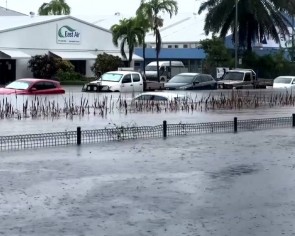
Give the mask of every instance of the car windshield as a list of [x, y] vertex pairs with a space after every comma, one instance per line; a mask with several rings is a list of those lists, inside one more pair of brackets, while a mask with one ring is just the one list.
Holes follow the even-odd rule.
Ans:
[[177, 75], [173, 77], [169, 80], [168, 84], [169, 83], [192, 83], [195, 77], [195, 75]]
[[244, 73], [242, 72], [228, 72], [230, 73], [226, 73], [223, 79], [224, 80], [229, 80], [238, 81], [242, 81], [244, 78]]
[[5, 88], [12, 89], [20, 90], [24, 90], [28, 88], [30, 84], [29, 82], [25, 81], [15, 81], [11, 83], [6, 86]]
[[145, 70], [148, 71], [157, 71], [157, 66], [146, 66]]
[[288, 77], [279, 77], [275, 79], [274, 82], [275, 83], [277, 83], [290, 84], [292, 80], [292, 78]]
[[106, 73], [102, 75], [100, 79], [100, 81], [106, 81], [119, 82], [121, 79], [123, 75], [124, 74], [114, 73]]

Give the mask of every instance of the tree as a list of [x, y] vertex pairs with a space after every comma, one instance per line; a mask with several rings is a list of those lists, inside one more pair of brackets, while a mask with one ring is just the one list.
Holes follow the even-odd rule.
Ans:
[[225, 46], [223, 40], [214, 36], [212, 39], [208, 39], [202, 40], [199, 42], [202, 48], [206, 54], [205, 65], [205, 73], [209, 73], [214, 74], [216, 73], [216, 67], [231, 67], [232, 61], [231, 54]]
[[146, 45], [145, 41], [146, 33], [149, 32], [149, 31], [151, 27], [149, 20], [142, 15], [141, 14], [137, 14], [136, 17], [136, 24], [140, 27], [142, 28], [142, 32], [143, 34], [142, 38], [143, 40], [142, 44], [143, 54], [143, 74], [145, 77], [145, 72], [146, 60], [145, 55]]
[[69, 5], [64, 1], [66, 0], [52, 0], [48, 3], [43, 3], [40, 7], [38, 11], [39, 15], [69, 15], [71, 11], [71, 9]]
[[100, 77], [100, 75], [104, 73], [109, 71], [118, 70], [118, 67], [124, 66], [120, 57], [111, 55], [104, 53], [98, 55], [95, 62], [91, 68], [91, 69], [94, 73], [96, 77]]
[[49, 79], [55, 77], [58, 72], [72, 72], [74, 71], [74, 67], [69, 61], [65, 61], [59, 58], [57, 58], [47, 55], [49, 54], [43, 54], [45, 55], [40, 55], [32, 56], [30, 60], [28, 62], [28, 67], [31, 71], [32, 72], [34, 77], [37, 78], [47, 78]]
[[124, 59], [127, 59], [125, 51], [125, 46], [128, 46], [128, 53], [129, 53], [128, 57], [128, 61], [129, 67], [132, 60], [134, 49], [138, 45], [143, 43], [144, 30], [138, 24], [135, 18], [128, 18], [130, 19], [126, 19], [120, 20], [119, 24], [116, 24], [111, 27], [112, 34], [113, 40], [114, 45], [118, 47], [120, 40], [120, 48], [121, 54]]
[[151, 0], [147, 2], [145, 0], [141, 0], [141, 3], [136, 13], [147, 19], [150, 23], [150, 29], [153, 31], [156, 38], [156, 49], [157, 71], [157, 76], [159, 81], [160, 81], [159, 70], [159, 55], [161, 48], [161, 43], [162, 41], [160, 32], [159, 28], [163, 26], [163, 19], [160, 18], [159, 13], [161, 12], [165, 12], [169, 13], [170, 17], [171, 18], [175, 13], [175, 16], [178, 12], [178, 6], [177, 1], [173, 0]]
[[[235, 26], [235, 18], [236, 6], [238, 9], [238, 19], [237, 30], [239, 39], [238, 46], [244, 48], [248, 51], [252, 51], [252, 44], [255, 40], [260, 42], [263, 38], [270, 35], [278, 44], [283, 36], [284, 40], [288, 34], [289, 35], [288, 27], [289, 23], [284, 13], [291, 13], [291, 9], [287, 9], [286, 0], [251, 0], [253, 1], [245, 0], [205, 0], [200, 6], [198, 13], [200, 14], [207, 9], [205, 20], [204, 30], [207, 36], [211, 32], [214, 34], [219, 34], [220, 38], [225, 38], [229, 31], [234, 32]], [[234, 3], [238, 2], [237, 7]], [[233, 33], [233, 42], [235, 37]]]

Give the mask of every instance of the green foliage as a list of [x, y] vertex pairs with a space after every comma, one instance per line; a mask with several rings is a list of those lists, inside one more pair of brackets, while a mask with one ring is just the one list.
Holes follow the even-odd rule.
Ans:
[[[236, 1], [230, 0], [204, 0], [200, 5], [198, 12], [200, 14], [205, 11], [206, 13], [204, 28], [205, 33], [209, 36], [209, 33], [218, 34], [221, 38], [225, 38], [229, 32], [232, 32], [234, 37], [235, 27], [237, 30], [239, 42], [237, 42], [240, 48], [245, 48], [249, 51], [252, 51], [252, 43], [263, 41], [263, 38], [269, 35], [277, 42], [280, 42], [280, 38], [289, 35], [288, 26], [286, 15], [294, 15], [294, 5], [287, 4], [288, 2], [292, 3], [292, 1], [282, 0], [240, 0]], [[238, 13], [237, 18], [238, 28], [236, 28], [236, 9]]]
[[58, 72], [73, 72], [74, 68], [74, 67], [70, 62], [61, 60], [62, 59], [52, 57], [47, 54], [43, 54], [45, 55], [40, 55], [32, 56], [30, 60], [28, 62], [28, 67], [31, 71], [32, 72], [34, 77], [37, 78], [52, 78], [56, 76]]
[[128, 18], [130, 19], [126, 19], [120, 20], [119, 24], [116, 24], [111, 27], [112, 34], [113, 40], [114, 45], [118, 47], [119, 42], [119, 40], [121, 44], [120, 46], [121, 54], [124, 59], [127, 59], [125, 51], [125, 46], [128, 46], [129, 50], [128, 51], [129, 55], [128, 60], [130, 66], [130, 62], [131, 63], [134, 50], [134, 48], [141, 44], [143, 44], [145, 32], [143, 28], [138, 25], [138, 19], [136, 18]]
[[[170, 19], [174, 14], [177, 15], [178, 11], [178, 5], [177, 1], [173, 0], [151, 0], [147, 1], [145, 0], [141, 0], [141, 1], [140, 5], [136, 12], [136, 15], [141, 19], [145, 19], [146, 23], [144, 24], [145, 28], [144, 29], [150, 28], [154, 33], [156, 37], [155, 44], [156, 42], [156, 57], [157, 63], [159, 60], [159, 55], [161, 48], [162, 40], [159, 27], [163, 27], [163, 20], [159, 15], [161, 12], [170, 14]], [[159, 79], [159, 69], [157, 69], [157, 74]]]
[[38, 10], [39, 15], [69, 15], [71, 11], [71, 9], [69, 5], [64, 1], [66, 0], [52, 0], [48, 3], [43, 3]]
[[91, 68], [91, 69], [97, 77], [101, 77], [99, 76], [104, 73], [109, 71], [118, 70], [118, 66], [119, 67], [125, 66], [124, 65], [120, 57], [111, 55], [104, 53], [98, 55], [95, 62]]
[[250, 68], [255, 70], [260, 78], [271, 79], [273, 79], [278, 76], [283, 75], [291, 75], [295, 73], [295, 64], [287, 60], [284, 56], [284, 51], [279, 51], [278, 53], [274, 54], [269, 54], [262, 56], [258, 56], [254, 53], [246, 53], [243, 55], [243, 59], [242, 63], [243, 64], [238, 67], [246, 68]]
[[65, 71], [59, 70], [56, 75], [56, 77], [57, 77], [59, 81], [77, 81], [84, 80], [84, 76], [79, 73], [78, 73], [74, 71]]
[[207, 73], [214, 74], [215, 72], [216, 67], [230, 67], [232, 64], [232, 58], [230, 53], [227, 48], [226, 48], [222, 39], [215, 37], [211, 38], [213, 39], [209, 39], [201, 40], [200, 43], [201, 47], [204, 51], [206, 53], [206, 57], [204, 63], [204, 72]]

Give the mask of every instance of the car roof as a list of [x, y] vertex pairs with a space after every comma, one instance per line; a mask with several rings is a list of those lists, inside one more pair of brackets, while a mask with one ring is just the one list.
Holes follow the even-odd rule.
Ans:
[[139, 72], [135, 71], [127, 71], [123, 70], [125, 71], [109, 71], [105, 73], [112, 73], [126, 75], [124, 74], [134, 73], [141, 74]]
[[192, 76], [196, 75], [199, 75], [200, 73], [184, 72], [186, 73], [180, 73], [176, 75], [194, 75]]
[[21, 78], [16, 80], [17, 81], [27, 81], [31, 82], [42, 81], [57, 82], [59, 81], [47, 79], [32, 78]]
[[143, 95], [153, 95], [162, 96], [167, 98], [182, 97], [186, 97], [182, 94], [173, 93], [167, 92], [146, 92], [142, 93], [136, 96], [135, 98], [136, 98]]
[[251, 72], [255, 73], [255, 71], [251, 69], [237, 68], [229, 70], [226, 72]]
[[295, 76], [279, 76], [274, 79], [279, 78], [290, 78], [294, 79], [295, 77]]

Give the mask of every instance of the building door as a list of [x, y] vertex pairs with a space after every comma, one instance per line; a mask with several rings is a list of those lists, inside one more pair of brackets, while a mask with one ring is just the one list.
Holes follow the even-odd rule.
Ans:
[[0, 59], [0, 84], [5, 85], [15, 80], [16, 61], [17, 60], [5, 59]]

